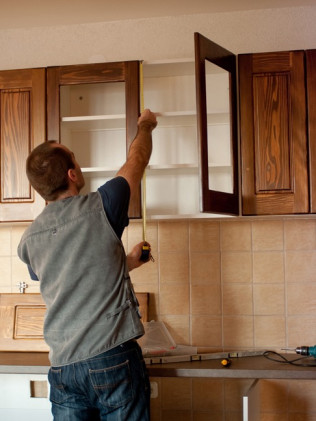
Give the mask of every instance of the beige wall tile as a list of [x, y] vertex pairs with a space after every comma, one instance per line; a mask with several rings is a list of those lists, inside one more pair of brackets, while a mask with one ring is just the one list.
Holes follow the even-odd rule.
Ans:
[[158, 228], [159, 230], [159, 251], [166, 252], [187, 251], [189, 247], [189, 223], [185, 221], [186, 222], [169, 222], [159, 222]]
[[6, 227], [1, 227], [0, 232], [0, 256], [11, 256], [11, 227], [9, 226], [4, 226]]
[[253, 381], [252, 379], [228, 379], [224, 381], [224, 391], [225, 391], [224, 395], [225, 409], [231, 411], [242, 411], [242, 396], [246, 394]]
[[273, 412], [278, 414], [282, 413], [287, 412], [288, 400], [288, 382], [285, 380], [270, 380], [261, 379], [260, 382], [260, 404], [261, 412]]
[[184, 285], [189, 283], [189, 256], [188, 252], [176, 252], [170, 253], [164, 252], [160, 252], [159, 257], [160, 284], [165, 282], [172, 283], [180, 283]]
[[159, 281], [159, 261], [157, 258], [153, 263], [151, 260], [147, 262], [138, 268], [135, 269], [130, 272], [130, 276], [133, 283], [136, 284], [149, 284], [157, 285]]
[[221, 279], [220, 274], [220, 264], [221, 266], [220, 253], [218, 252], [213, 252], [209, 253], [191, 253], [190, 258], [191, 281], [192, 285], [199, 284], [208, 284], [208, 285], [216, 283], [219, 284]]
[[187, 315], [190, 311], [190, 294], [189, 285], [184, 285], [181, 283], [175, 283], [171, 284], [169, 283], [167, 284], [161, 284], [160, 289], [160, 314], [163, 315], [167, 314], [172, 315]]
[[276, 284], [257, 284], [253, 286], [254, 306], [254, 315], [284, 315], [285, 309], [285, 296], [284, 285]]
[[218, 251], [220, 244], [220, 222], [210, 221], [206, 221], [194, 221], [190, 222], [190, 248], [191, 252], [201, 252]]
[[249, 284], [225, 283], [223, 285], [223, 315], [251, 315], [253, 312], [252, 287], [253, 286]]
[[26, 229], [29, 225], [30, 224], [24, 224], [22, 225], [14, 225], [12, 226], [12, 230], [11, 237], [12, 235], [11, 244], [11, 251], [12, 255], [17, 255], [17, 248], [23, 234]]
[[0, 281], [0, 292], [8, 292], [9, 288], [11, 292], [11, 257], [4, 256], [0, 256], [0, 266], [1, 270]]
[[315, 282], [316, 264], [316, 251], [289, 251], [285, 253], [285, 280], [288, 282], [298, 282], [296, 283], [305, 282]]
[[316, 412], [313, 412], [308, 409], [304, 412], [291, 412], [288, 414], [288, 418], [287, 421], [307, 421], [305, 420], [312, 421], [316, 421]]
[[191, 386], [191, 379], [181, 378], [163, 378], [161, 383], [162, 393], [162, 408], [172, 410], [191, 410], [192, 405]]
[[254, 316], [255, 346], [258, 347], [263, 348], [270, 347], [284, 347], [286, 343], [285, 326], [285, 317], [277, 316]]
[[278, 250], [283, 250], [284, 246], [283, 235], [283, 220], [269, 221], [262, 221], [252, 221], [252, 247], [254, 251], [262, 251], [267, 250], [271, 251]]
[[223, 316], [223, 344], [224, 348], [229, 349], [241, 347], [243, 349], [254, 346], [254, 333], [253, 316]]
[[308, 344], [316, 344], [316, 333], [315, 329], [316, 323], [316, 315], [310, 316], [299, 316], [289, 316], [287, 319], [288, 341], [288, 347], [296, 348], [298, 346]]
[[[205, 412], [201, 412], [197, 410], [198, 411], [193, 411], [193, 416], [192, 420], [195, 421], [223, 421], [223, 411], [213, 411], [215, 410]], [[229, 421], [235, 421], [230, 418], [229, 417]], [[239, 418], [235, 420], [238, 421], [240, 420], [240, 415]]]
[[186, 410], [188, 411], [182, 410], [162, 410], [161, 413], [161, 419], [158, 420], [161, 421], [168, 421], [172, 420], [183, 421], [191, 421], [191, 410]]
[[284, 222], [285, 240], [285, 250], [316, 250], [316, 219], [310, 219], [307, 220], [303, 219], [294, 219], [292, 220], [287, 220]]
[[309, 380], [299, 380], [295, 381], [289, 381], [289, 411], [292, 412], [305, 413], [306, 415], [306, 419], [310, 420], [307, 414], [312, 413], [316, 414], [316, 402], [315, 398], [316, 394], [316, 382]]
[[191, 314], [196, 315], [216, 315], [220, 316], [222, 314], [221, 293], [221, 288], [219, 284], [215, 285], [191, 285]]
[[251, 253], [247, 252], [223, 252], [221, 259], [221, 274], [223, 282], [244, 282], [242, 283], [252, 282], [252, 257]]
[[192, 345], [199, 347], [212, 347], [217, 348], [222, 346], [222, 324], [221, 317], [200, 315], [201, 316], [192, 316]]
[[247, 221], [246, 222], [239, 221], [225, 222], [221, 222], [221, 251], [251, 251], [251, 223]]
[[[143, 241], [143, 224], [138, 221], [131, 221], [127, 229], [127, 248], [126, 252], [128, 252], [138, 243]], [[158, 254], [158, 222], [151, 222], [147, 221], [146, 226], [146, 240], [150, 243], [151, 247], [152, 253], [155, 259]]]
[[264, 252], [253, 252], [253, 283], [284, 283], [284, 256], [283, 252], [275, 251], [277, 252], [271, 252], [268, 251]]
[[260, 414], [260, 421], [289, 421], [288, 414], [287, 412], [283, 413], [277, 412], [279, 413], [270, 413], [264, 412]]
[[314, 283], [298, 283], [300, 284], [293, 283], [289, 283], [287, 287], [287, 309], [288, 315], [316, 315], [316, 282]]
[[181, 345], [190, 345], [191, 341], [190, 336], [190, 320], [189, 315], [180, 316], [174, 315], [162, 315], [164, 316], [159, 316], [159, 320], [163, 321], [165, 325], [172, 337], [176, 344]]
[[208, 411], [221, 412], [224, 407], [224, 389], [223, 380], [217, 379], [192, 379], [192, 386], [193, 409], [201, 411]]

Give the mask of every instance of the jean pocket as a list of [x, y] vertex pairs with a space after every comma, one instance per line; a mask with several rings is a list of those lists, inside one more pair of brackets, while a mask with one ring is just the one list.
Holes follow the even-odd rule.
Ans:
[[130, 369], [128, 360], [121, 364], [96, 370], [90, 369], [89, 374], [92, 385], [98, 397], [101, 404], [106, 407], [117, 408], [128, 403], [133, 399], [133, 392]]
[[48, 375], [48, 379], [50, 384], [50, 401], [54, 403], [60, 404], [64, 402], [68, 399], [68, 395], [64, 388], [62, 381], [62, 370], [60, 369], [56, 369], [50, 368]]

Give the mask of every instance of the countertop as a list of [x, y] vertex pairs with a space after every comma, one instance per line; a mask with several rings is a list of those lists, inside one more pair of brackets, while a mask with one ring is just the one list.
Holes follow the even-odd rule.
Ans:
[[[188, 377], [211, 378], [233, 378], [264, 379], [298, 379], [312, 380], [316, 379], [316, 367], [299, 367], [295, 365], [287, 364], [270, 360], [263, 356], [245, 357], [231, 358], [231, 365], [228, 367], [223, 367], [221, 363], [221, 359], [173, 363], [151, 364], [147, 366], [150, 377]], [[47, 374], [49, 367], [48, 352], [0, 352], [0, 373], [25, 374]], [[312, 364], [316, 365], [316, 359], [309, 358], [301, 361], [307, 364]], [[296, 360], [299, 356], [294, 354], [285, 354], [289, 360]], [[271, 358], [276, 358], [273, 354]]]

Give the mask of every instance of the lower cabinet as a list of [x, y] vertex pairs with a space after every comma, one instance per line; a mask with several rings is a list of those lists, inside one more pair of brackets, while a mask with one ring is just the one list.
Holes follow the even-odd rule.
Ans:
[[8, 420], [39, 421], [52, 421], [53, 417], [51, 413], [51, 404], [49, 400], [49, 384], [47, 380], [47, 375], [33, 374], [0, 374], [0, 420]]

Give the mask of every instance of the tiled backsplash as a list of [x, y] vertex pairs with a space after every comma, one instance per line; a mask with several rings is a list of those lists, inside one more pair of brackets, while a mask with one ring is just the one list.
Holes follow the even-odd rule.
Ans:
[[[192, 344], [202, 351], [249, 349], [269, 349], [280, 350], [283, 346], [316, 345], [316, 219], [312, 217], [255, 218], [246, 218], [157, 221], [147, 222], [147, 239], [151, 244], [155, 262], [150, 262], [130, 273], [136, 292], [150, 292], [150, 305], [149, 318], [164, 321], [177, 344]], [[230, 412], [229, 420], [240, 419], [240, 398], [234, 406], [234, 396], [249, 385], [247, 381], [231, 382], [217, 380], [157, 379], [160, 392], [157, 399], [152, 401], [153, 420], [173, 419], [190, 420], [222, 419], [222, 410]], [[26, 292], [39, 292], [38, 283], [30, 281], [25, 265], [19, 261], [16, 251], [17, 245], [26, 225], [5, 224], [0, 226], [0, 263], [1, 267], [0, 292], [18, 292], [17, 283], [24, 280], [29, 286]], [[290, 402], [289, 396], [295, 389], [291, 382], [274, 382], [264, 381], [262, 388], [271, 392], [271, 385], [275, 386], [282, 397], [274, 407], [271, 403], [265, 407], [267, 419], [277, 412], [279, 419], [316, 419], [316, 408], [311, 402], [306, 409], [285, 404], [286, 409], [280, 409], [280, 402]], [[142, 240], [142, 223], [137, 221], [132, 221], [123, 236], [123, 243], [127, 251]], [[221, 401], [201, 398], [206, 386], [208, 391], [213, 388], [223, 394]], [[308, 387], [316, 392], [315, 384], [310, 382]], [[229, 407], [225, 404], [228, 395], [231, 403]], [[304, 418], [304, 413], [309, 413], [311, 418]]]

